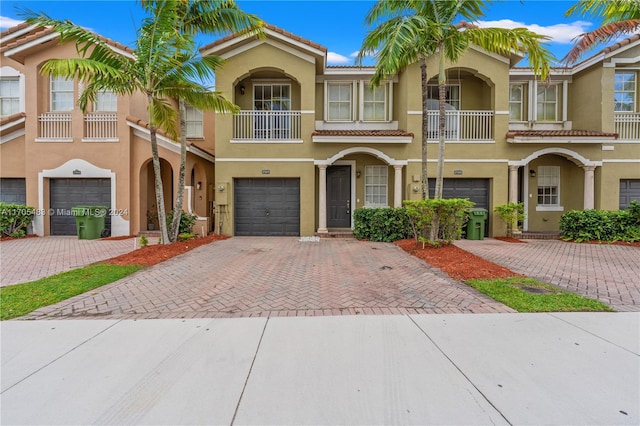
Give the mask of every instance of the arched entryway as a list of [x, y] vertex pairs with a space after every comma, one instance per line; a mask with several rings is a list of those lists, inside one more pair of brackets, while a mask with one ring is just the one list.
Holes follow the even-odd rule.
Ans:
[[373, 207], [400, 206], [402, 202], [403, 174], [403, 167], [407, 165], [407, 160], [396, 160], [383, 152], [369, 147], [352, 147], [341, 151], [325, 160], [318, 160], [314, 162], [318, 169], [318, 233], [325, 233], [334, 230], [350, 229], [353, 225], [353, 209], [360, 207]]
[[[155, 187], [155, 178], [153, 164], [151, 158], [142, 165], [140, 172], [140, 212], [141, 216], [140, 221], [141, 225], [140, 230], [155, 230], [159, 229], [159, 225], [157, 213], [158, 211], [156, 202]], [[169, 212], [173, 209], [174, 186], [173, 169], [170, 163], [166, 160], [161, 158], [160, 163], [161, 175], [165, 207], [165, 212]]]

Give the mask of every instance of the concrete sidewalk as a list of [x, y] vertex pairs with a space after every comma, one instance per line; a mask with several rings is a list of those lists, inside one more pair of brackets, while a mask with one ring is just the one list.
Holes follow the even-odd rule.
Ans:
[[368, 316], [164, 320], [10, 321], [0, 324], [2, 348], [1, 424], [318, 424], [640, 424], [640, 313], [566, 313], [562, 314], [511, 314]]

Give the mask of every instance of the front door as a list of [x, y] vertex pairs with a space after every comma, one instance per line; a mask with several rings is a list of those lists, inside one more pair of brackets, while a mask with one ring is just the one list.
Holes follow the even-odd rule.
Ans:
[[351, 228], [351, 166], [332, 166], [327, 168], [327, 227], [332, 228]]

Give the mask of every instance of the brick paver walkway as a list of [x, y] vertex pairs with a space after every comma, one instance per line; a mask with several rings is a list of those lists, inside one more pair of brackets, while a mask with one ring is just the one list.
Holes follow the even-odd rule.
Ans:
[[526, 244], [508, 243], [491, 239], [481, 241], [465, 240], [456, 241], [456, 245], [479, 256], [508, 268], [513, 271], [588, 297], [599, 300], [619, 311], [640, 311], [640, 248], [629, 246], [602, 244], [579, 244], [553, 240], [527, 240]]
[[135, 239], [113, 240], [80, 240], [76, 237], [38, 237], [32, 238], [9, 240], [0, 242], [0, 286], [26, 282], [84, 266], [102, 260], [118, 256], [134, 250]]
[[324, 239], [318, 242], [302, 242], [294, 238], [235, 238], [210, 244], [127, 277], [117, 282], [34, 312], [26, 317], [32, 319], [70, 317], [131, 318], [165, 318], [283, 316], [431, 313], [475, 313], [514, 312], [507, 307], [450, 278], [392, 244], [362, 242], [351, 239]]

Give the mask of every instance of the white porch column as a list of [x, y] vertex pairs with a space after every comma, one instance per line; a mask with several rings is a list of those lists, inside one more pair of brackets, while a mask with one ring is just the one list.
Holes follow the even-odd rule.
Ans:
[[394, 177], [394, 207], [402, 207], [402, 171], [403, 165], [394, 165], [395, 174]]
[[510, 202], [517, 203], [518, 189], [518, 170], [519, 166], [509, 165], [509, 186], [508, 201]]
[[327, 165], [318, 165], [319, 171], [319, 216], [319, 224], [318, 233], [328, 233], [327, 224], [326, 214], [327, 210], [326, 205], [326, 173]]
[[584, 209], [594, 209], [595, 202], [594, 201], [594, 176], [595, 166], [583, 166], [584, 172]]

